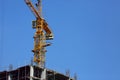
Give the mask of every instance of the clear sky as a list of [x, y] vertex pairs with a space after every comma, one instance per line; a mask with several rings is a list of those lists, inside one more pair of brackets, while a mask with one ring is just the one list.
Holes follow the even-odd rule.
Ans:
[[[43, 15], [46, 20], [48, 23], [54, 34], [54, 40], [52, 41], [53, 45], [47, 48], [48, 52], [46, 54], [46, 67], [57, 71], [65, 74], [65, 70], [69, 69], [72, 77], [75, 72], [78, 76], [78, 80], [120, 80], [120, 0], [43, 0]], [[9, 66], [9, 64], [13, 64], [14, 68], [16, 67], [25, 65], [30, 63], [30, 60], [33, 55], [34, 54], [30, 51], [33, 49], [33, 37], [35, 30], [32, 29], [31, 25], [31, 21], [36, 19], [32, 13], [29, 9], [24, 2], [24, 0], [0, 0], [0, 66], [0, 70], [4, 68]]]

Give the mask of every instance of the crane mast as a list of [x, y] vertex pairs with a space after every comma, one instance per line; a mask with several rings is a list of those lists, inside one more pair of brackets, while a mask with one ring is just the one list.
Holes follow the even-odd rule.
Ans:
[[48, 26], [47, 22], [42, 18], [42, 5], [41, 7], [42, 1], [41, 0], [37, 0], [36, 7], [36, 9], [34, 6], [31, 1], [32, 0], [25, 0], [25, 2], [33, 13], [35, 15], [36, 19], [35, 21], [32, 21], [32, 25], [33, 29], [36, 29], [36, 31], [34, 35], [34, 49], [32, 51], [34, 54], [34, 59], [33, 60], [37, 66], [42, 67], [44, 68], [45, 66], [45, 58], [46, 48], [45, 47], [52, 45], [49, 43], [47, 43], [47, 40], [52, 40], [53, 39], [53, 35], [52, 32]]

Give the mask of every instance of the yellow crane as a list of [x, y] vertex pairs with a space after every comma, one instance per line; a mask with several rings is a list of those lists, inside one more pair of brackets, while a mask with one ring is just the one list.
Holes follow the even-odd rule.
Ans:
[[45, 66], [45, 55], [46, 49], [45, 48], [46, 46], [50, 46], [51, 44], [46, 42], [46, 40], [52, 40], [53, 39], [53, 35], [52, 32], [48, 26], [47, 22], [43, 19], [42, 15], [42, 11], [41, 0], [37, 0], [36, 7], [34, 7], [34, 6], [31, 1], [32, 0], [25, 0], [25, 2], [33, 13], [35, 15], [36, 19], [35, 21], [32, 21], [32, 25], [33, 29], [37, 29], [36, 30], [34, 37], [34, 49], [31, 51], [34, 53], [34, 57], [33, 61], [35, 62], [37, 66], [42, 67], [44, 68]]

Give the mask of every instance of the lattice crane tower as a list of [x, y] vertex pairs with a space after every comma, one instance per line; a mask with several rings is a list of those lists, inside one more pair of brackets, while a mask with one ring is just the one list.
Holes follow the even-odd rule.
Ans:
[[32, 51], [34, 54], [34, 59], [33, 60], [37, 66], [42, 67], [44, 68], [45, 66], [45, 55], [46, 49], [44, 48], [51, 45], [51, 44], [46, 42], [46, 40], [52, 40], [53, 39], [53, 35], [52, 32], [48, 26], [47, 22], [43, 19], [42, 14], [42, 5], [41, 7], [42, 1], [41, 0], [37, 0], [36, 7], [32, 4], [31, 0], [25, 0], [26, 3], [35, 16], [36, 18], [36, 20], [34, 21], [32, 21], [32, 25], [33, 29], [36, 29], [36, 31], [34, 35], [34, 49]]

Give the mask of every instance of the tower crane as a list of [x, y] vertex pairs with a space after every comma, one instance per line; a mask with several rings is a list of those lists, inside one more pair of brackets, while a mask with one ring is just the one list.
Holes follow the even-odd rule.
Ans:
[[33, 29], [36, 29], [36, 31], [34, 35], [34, 49], [31, 51], [34, 53], [34, 57], [33, 60], [37, 66], [42, 67], [44, 68], [45, 66], [45, 54], [46, 50], [45, 47], [49, 46], [52, 44], [45, 42], [48, 40], [52, 40], [53, 39], [53, 35], [51, 30], [50, 29], [46, 21], [43, 19], [42, 14], [42, 6], [41, 5], [42, 1], [41, 0], [37, 0], [36, 7], [32, 4], [31, 0], [24, 0], [27, 5], [33, 13], [36, 18], [36, 20], [34, 21], [32, 21], [32, 25]]

